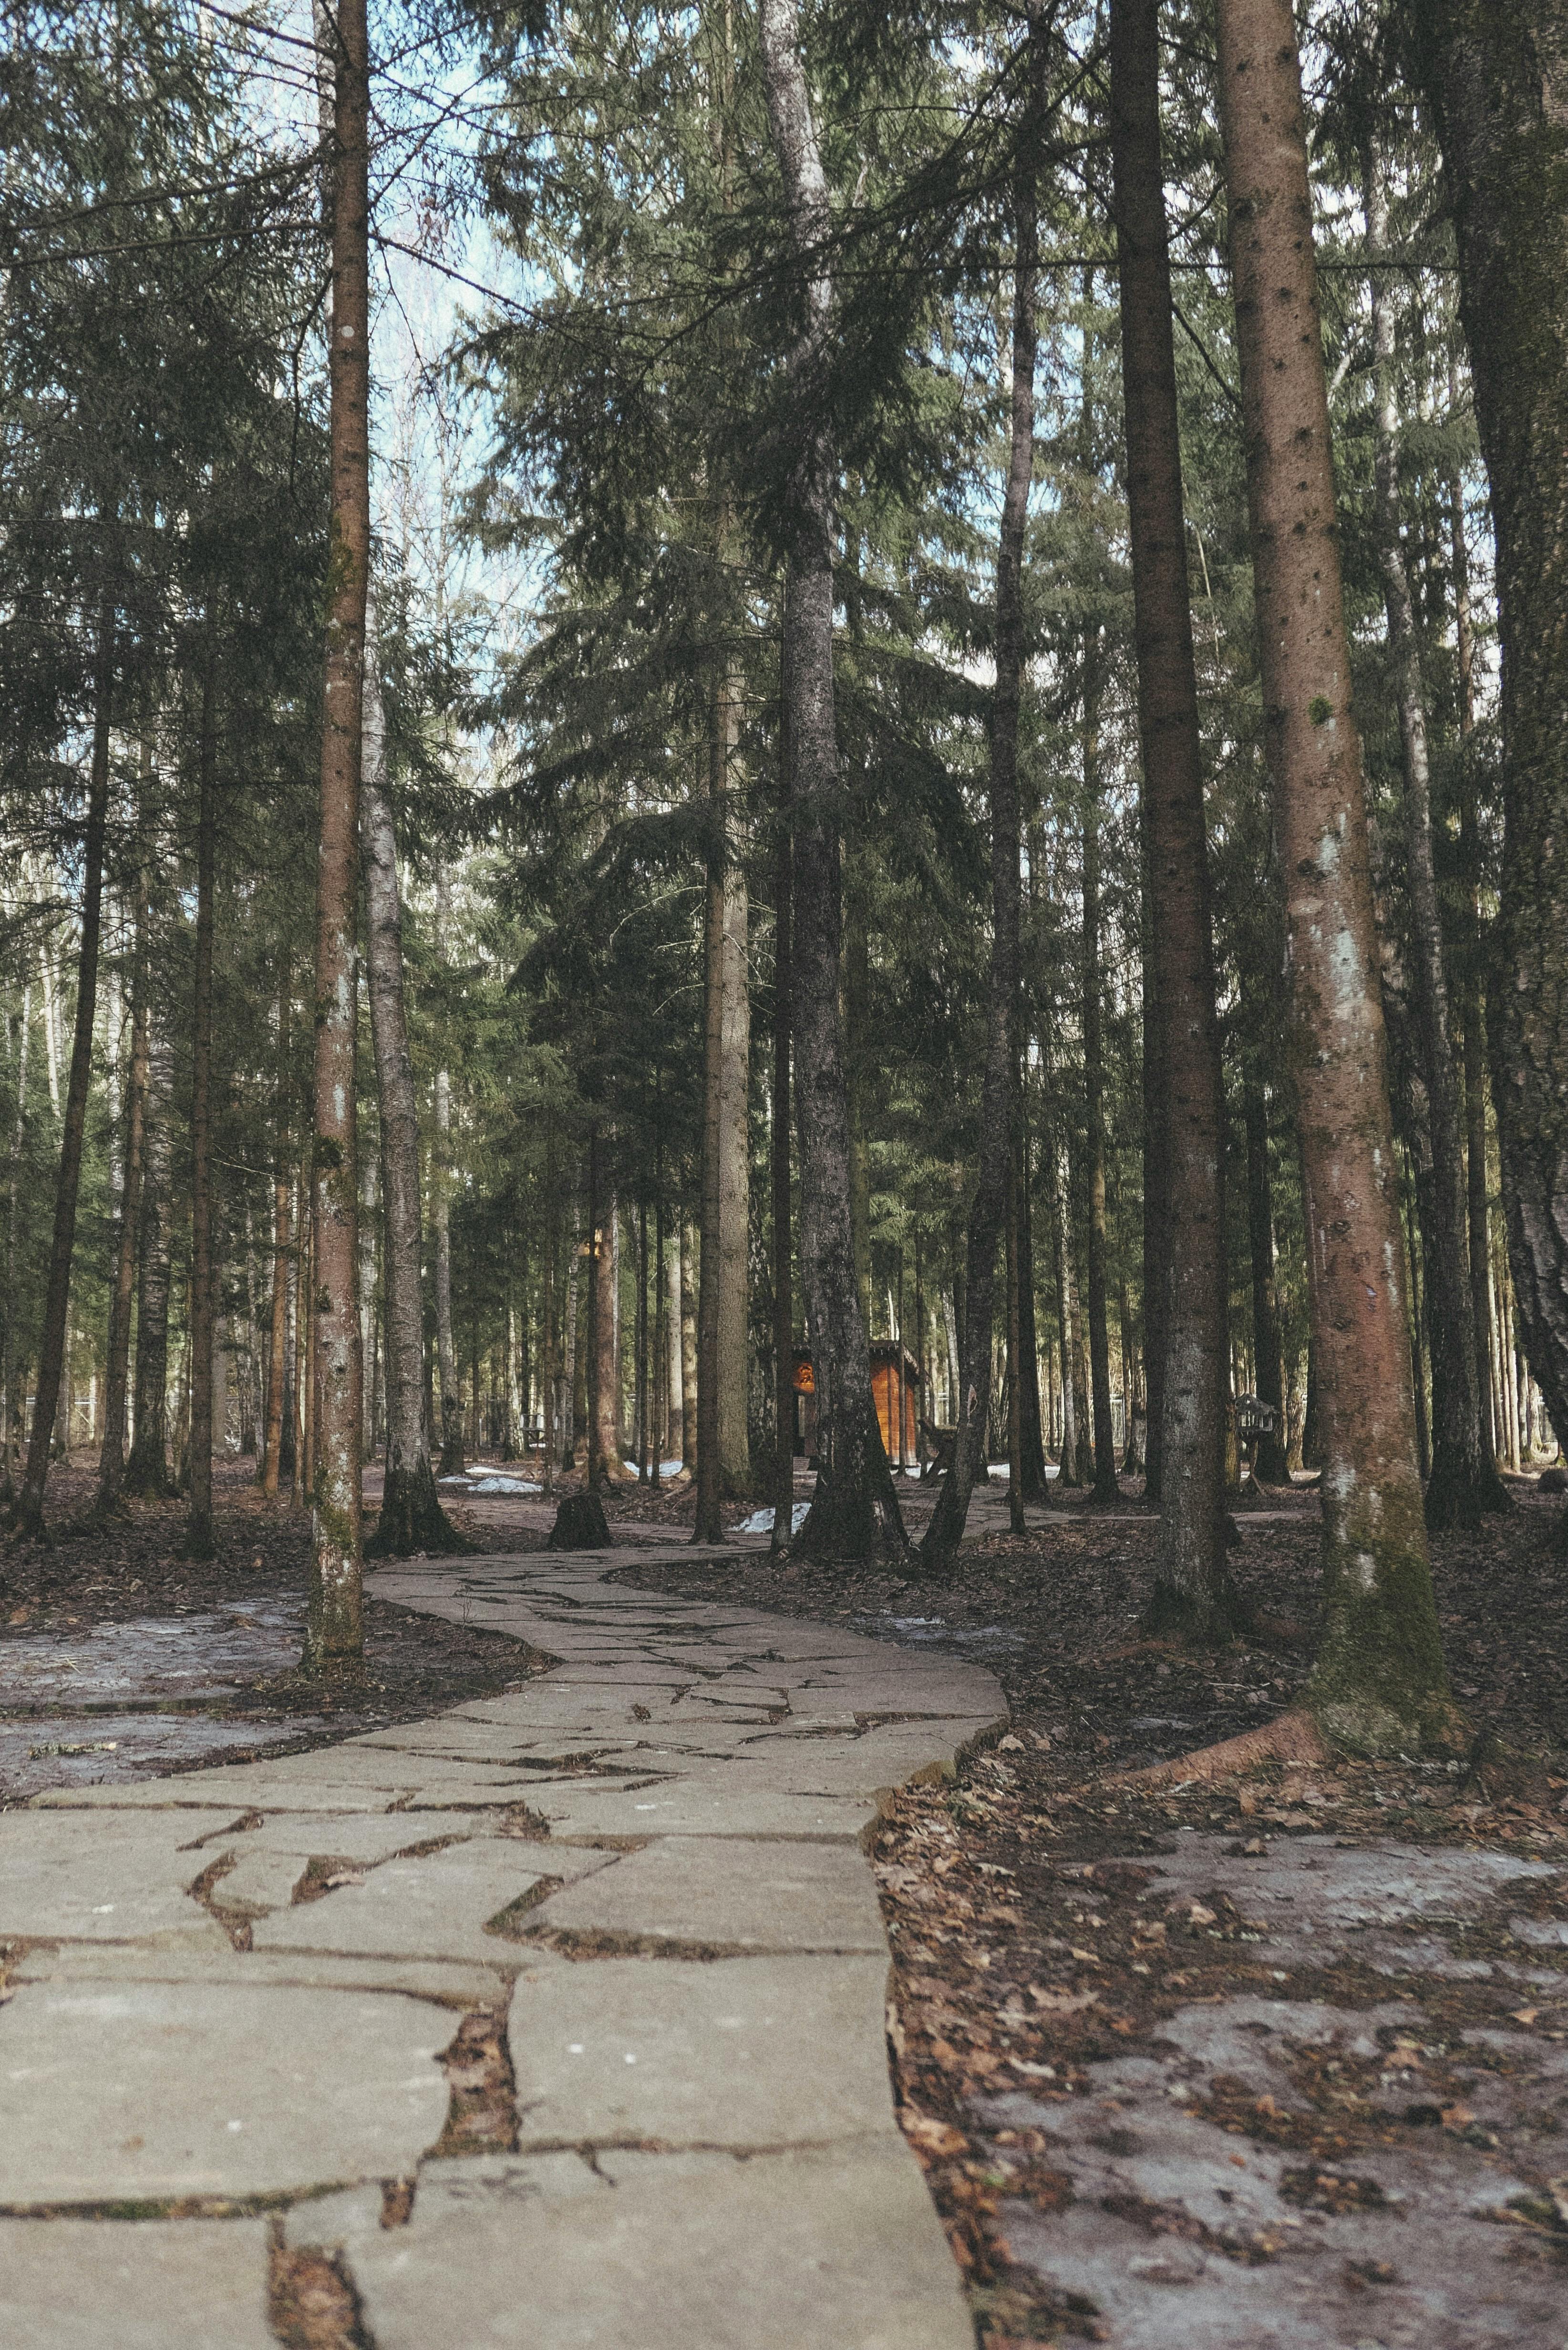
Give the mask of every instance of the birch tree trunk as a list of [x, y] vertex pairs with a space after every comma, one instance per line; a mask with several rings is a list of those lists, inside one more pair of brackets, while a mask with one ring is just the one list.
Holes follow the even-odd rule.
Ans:
[[785, 659], [790, 691], [790, 792], [794, 818], [795, 1059], [802, 1194], [801, 1263], [817, 1400], [818, 1483], [798, 1546], [815, 1555], [904, 1562], [909, 1549], [873, 1402], [866, 1327], [857, 1291], [850, 1224], [848, 1126], [838, 993], [842, 919], [836, 796], [839, 766], [834, 702], [832, 559], [836, 458], [822, 401], [835, 305], [826, 246], [831, 225], [826, 187], [804, 71], [797, 0], [760, 0], [759, 24], [762, 71], [772, 136], [805, 283], [805, 325], [790, 361], [801, 424], [792, 485]]
[[1159, 126], [1157, 0], [1113, 0], [1111, 25], [1112, 124], [1140, 730], [1160, 1084], [1157, 1107], [1165, 1123], [1155, 1158], [1166, 1179], [1164, 1289], [1160, 1328], [1159, 1406], [1158, 1467], [1160, 1518], [1151, 1620], [1179, 1625], [1206, 1638], [1231, 1626], [1239, 1609], [1225, 1564], [1223, 1501], [1228, 1349], [1221, 1076], [1200, 745], [1184, 525], [1168, 255]]
[[417, 1103], [407, 1024], [400, 902], [393, 819], [386, 791], [385, 726], [374, 611], [367, 622], [360, 819], [369, 1009], [379, 1108], [382, 1168], [388, 1446], [383, 1499], [378, 1523], [365, 1544], [366, 1555], [394, 1556], [460, 1551], [468, 1547], [449, 1521], [437, 1494], [423, 1405], [424, 1331], [420, 1263], [421, 1238]]
[[44, 1535], [43, 1502], [62, 1378], [67, 1366], [68, 1306], [79, 1180], [90, 1076], [99, 950], [103, 868], [109, 784], [109, 735], [116, 637], [116, 609], [107, 588], [100, 602], [96, 649], [93, 733], [83, 851], [83, 887], [75, 1028], [66, 1096], [53, 1229], [30, 1443], [17, 1509], [17, 1529], [26, 1537], [39, 1539]]
[[[973, 1483], [985, 1476], [997, 1253], [1003, 1234], [1017, 1113], [1018, 996], [1021, 889], [1017, 754], [1024, 655], [1022, 568], [1034, 447], [1039, 156], [1043, 106], [1043, 50], [1032, 13], [1027, 41], [1029, 99], [1014, 172], [1012, 219], [1014, 249], [1009, 463], [999, 536], [995, 609], [995, 676], [990, 733], [992, 943], [980, 1126], [980, 1164], [966, 1233], [966, 1327], [953, 1460], [919, 1550], [922, 1564], [932, 1567], [951, 1562], [962, 1537]], [[1010, 1507], [1021, 1519], [1023, 1482], [1020, 1458]], [[1010, 1310], [1007, 1322], [1016, 1373], [1018, 1317]], [[1018, 1262], [1014, 1232], [1012, 1297], [1015, 1301]]]
[[1302, 1143], [1323, 1473], [1323, 1629], [1308, 1703], [1329, 1737], [1360, 1752], [1397, 1752], [1450, 1731], [1453, 1718], [1434, 1603], [1417, 1463], [1409, 1339], [1359, 738], [1352, 712], [1298, 50], [1290, 0], [1219, 0], [1220, 73], [1267, 746], [1286, 900], [1293, 1072]]
[[104, 1421], [95, 1509], [101, 1514], [123, 1510], [128, 1375], [137, 1244], [140, 1218], [142, 1166], [149, 1055], [149, 986], [148, 889], [145, 866], [139, 864], [134, 888], [135, 928], [131, 1047], [125, 1093], [123, 1170], [107, 1355]]
[[[1432, 831], [1430, 782], [1425, 701], [1411, 592], [1402, 541], [1394, 362], [1396, 328], [1391, 285], [1382, 269], [1371, 270], [1376, 531], [1393, 683], [1398, 708], [1404, 773], [1407, 883], [1411, 910], [1415, 1006], [1432, 1153], [1430, 1247], [1427, 1261], [1434, 1376], [1431, 1471], [1425, 1503], [1428, 1527], [1475, 1526], [1487, 1510], [1510, 1508], [1483, 1427], [1476, 1366], [1459, 1075], [1451, 1035]], [[1375, 258], [1388, 247], [1385, 168], [1375, 151], [1368, 158], [1365, 192], [1368, 243]]]
[[355, 1107], [356, 964], [362, 675], [369, 547], [368, 286], [369, 57], [365, 0], [337, 0], [329, 35], [334, 77], [331, 201], [330, 436], [332, 561], [327, 599], [317, 922], [312, 1268], [306, 1302], [314, 1357], [313, 1527], [304, 1662], [310, 1672], [363, 1657], [361, 1517], [362, 1384], [357, 1289], [358, 1220]]

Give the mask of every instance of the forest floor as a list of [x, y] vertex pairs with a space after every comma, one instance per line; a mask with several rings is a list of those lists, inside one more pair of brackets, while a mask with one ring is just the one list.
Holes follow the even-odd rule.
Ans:
[[[263, 1500], [249, 1461], [217, 1464], [214, 1472], [215, 1555], [203, 1561], [184, 1557], [185, 1501], [138, 1502], [105, 1526], [88, 1520], [97, 1466], [84, 1455], [51, 1472], [47, 1492], [49, 1543], [0, 1545], [0, 1805], [22, 1802], [48, 1787], [107, 1782], [296, 1752], [515, 1688], [545, 1662], [501, 1634], [431, 1618], [369, 1596], [364, 1672], [308, 1680], [299, 1670], [311, 1528], [308, 1512]], [[366, 1480], [369, 1508], [379, 1492], [379, 1477]]]
[[[1106, 1511], [1070, 1492], [1010, 1536], [1002, 1489], [982, 1487], [955, 1568], [894, 1575], [770, 1556], [760, 1535], [720, 1558], [690, 1556], [691, 1487], [616, 1488], [607, 1503], [639, 1586], [807, 1618], [986, 1666], [1008, 1697], [1006, 1734], [963, 1757], [953, 1783], [909, 1786], [891, 1800], [874, 1850], [894, 1965], [888, 2034], [900, 2110], [967, 2279], [983, 2350], [1082, 2338], [1128, 2350], [1565, 2350], [1568, 2256], [1568, 1590], [1560, 1504], [1519, 1480], [1512, 1516], [1434, 1544], [1438, 1601], [1455, 1690], [1478, 1734], [1469, 1762], [1260, 1770], [1212, 1786], [1115, 1785], [1114, 1775], [1234, 1734], [1291, 1706], [1308, 1670], [1316, 1595], [1317, 1500], [1300, 1488], [1238, 1506], [1232, 1566], [1262, 1628], [1220, 1652], [1196, 1654], [1139, 1638], [1155, 1528], [1130, 1496]], [[218, 1558], [180, 1560], [181, 1506], [139, 1509], [127, 1525], [1, 1555], [0, 1765], [10, 1801], [39, 1788], [304, 1747], [515, 1685], [542, 1661], [513, 1640], [371, 1601], [366, 1680], [322, 1693], [296, 1672], [308, 1534], [302, 1513], [265, 1510], [238, 1466], [220, 1481]], [[478, 1551], [539, 1549], [552, 1516], [534, 1463], [479, 1463], [442, 1497]], [[913, 1533], [933, 1500], [911, 1481], [902, 1491]], [[57, 1523], [68, 1521], [77, 1479], [50, 1487]]]
[[875, 1852], [896, 1968], [888, 2031], [903, 2115], [968, 2279], [983, 2350], [1064, 2338], [1110, 2342], [1119, 2350], [1282, 2350], [1324, 2345], [1563, 2349], [1568, 2263], [1568, 1593], [1558, 1506], [1520, 1482], [1512, 1517], [1435, 1544], [1435, 1575], [1450, 1669], [1478, 1740], [1469, 1764], [1265, 1768], [1216, 1785], [1115, 1786], [1112, 1775], [1233, 1735], [1291, 1705], [1310, 1665], [1319, 1513], [1308, 1490], [1240, 1506], [1233, 1568], [1267, 1632], [1204, 1655], [1140, 1639], [1137, 1624], [1152, 1572], [1153, 1522], [1133, 1507], [1098, 1511], [1073, 1493], [1014, 1539], [993, 1490], [980, 1496], [978, 1538], [940, 1577], [885, 1575], [748, 1554], [720, 1564], [639, 1565], [639, 1584], [835, 1621], [985, 1663], [1005, 1688], [1013, 1720], [1001, 1742], [966, 1757], [952, 1785], [908, 1787], [893, 1800]]

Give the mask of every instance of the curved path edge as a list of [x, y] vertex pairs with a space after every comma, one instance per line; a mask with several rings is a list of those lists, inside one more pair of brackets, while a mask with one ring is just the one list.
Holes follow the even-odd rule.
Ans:
[[332, 2251], [358, 2295], [360, 2334], [379, 2350], [970, 2350], [973, 2330], [942, 2229], [894, 2112], [884, 2031], [888, 1952], [866, 1846], [888, 1789], [941, 1770], [1006, 1712], [991, 1674], [809, 1621], [672, 1597], [617, 1579], [668, 1548], [404, 1565], [375, 1573], [370, 1587], [397, 1605], [507, 1632], [557, 1660], [519, 1690], [294, 1757], [47, 1796], [0, 1820], [0, 1920], [13, 1994], [0, 2011], [0, 2339], [59, 2350], [99, 2344], [110, 2314], [118, 2350], [237, 2350], [273, 2343], [265, 2292], [293, 2247]]

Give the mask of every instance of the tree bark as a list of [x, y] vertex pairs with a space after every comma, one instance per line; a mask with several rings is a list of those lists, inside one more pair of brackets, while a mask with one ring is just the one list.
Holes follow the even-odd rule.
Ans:
[[315, 1357], [313, 1526], [304, 1663], [311, 1672], [363, 1654], [361, 1518], [362, 1383], [357, 1288], [358, 1251], [355, 1097], [356, 961], [362, 680], [369, 544], [368, 393], [369, 65], [365, 0], [337, 0], [330, 38], [335, 74], [331, 180], [332, 295], [330, 348], [331, 567], [327, 599], [317, 924], [312, 1274], [306, 1303]]
[[104, 1419], [96, 1509], [102, 1515], [123, 1509], [127, 1396], [132, 1304], [141, 1199], [141, 1181], [149, 1055], [149, 993], [148, 884], [144, 863], [139, 863], [134, 887], [135, 925], [131, 1050], [126, 1085], [123, 1172], [105, 1378]]
[[1084, 1042], [1089, 1200], [1087, 1268], [1087, 1308], [1094, 1430], [1094, 1499], [1103, 1503], [1120, 1500], [1111, 1410], [1108, 1317], [1106, 1180], [1104, 1100], [1104, 1059], [1100, 919], [1100, 853], [1097, 757], [1097, 695], [1086, 691], [1085, 715], [1085, 798], [1083, 834], [1083, 988], [1082, 1029]]
[[690, 1227], [682, 1219], [679, 1256], [679, 1306], [678, 1326], [681, 1368], [681, 1424], [680, 1436], [683, 1463], [694, 1476], [698, 1448], [697, 1418], [696, 1286], [695, 1238]]
[[[1497, 1423], [1491, 1359], [1490, 1246], [1488, 1195], [1485, 1040], [1483, 1024], [1483, 939], [1480, 909], [1480, 847], [1476, 784], [1471, 745], [1475, 729], [1473, 648], [1463, 484], [1457, 472], [1449, 485], [1460, 735], [1459, 861], [1466, 901], [1460, 990], [1466, 1150], [1467, 1221], [1477, 1384], [1482, 1432], [1495, 1466]], [[1450, 366], [1450, 408], [1458, 406], [1457, 373]]]
[[132, 1437], [122, 1489], [128, 1497], [162, 1498], [170, 1492], [167, 1404], [169, 1304], [171, 1285], [169, 1114], [171, 1090], [171, 1053], [166, 1040], [154, 1026], [151, 1030], [144, 1125], [144, 1164], [137, 1285], [137, 1333]]
[[593, 1357], [597, 1384], [596, 1476], [600, 1479], [619, 1483], [631, 1474], [621, 1456], [621, 1374], [619, 1314], [620, 1254], [618, 1201], [613, 1188], [600, 1207]]
[[1299, 61], [1291, 0], [1219, 0], [1220, 72], [1267, 746], [1282, 871], [1292, 983], [1290, 1050], [1301, 1130], [1323, 1454], [1323, 1632], [1308, 1699], [1321, 1729], [1335, 1742], [1364, 1752], [1396, 1752], [1449, 1731], [1453, 1719], [1432, 1591], [1417, 1470], [1386, 1040], [1380, 1000], [1360, 744], [1352, 712]]
[[794, 825], [795, 940], [794, 1057], [801, 1149], [801, 1258], [807, 1329], [815, 1367], [819, 1466], [816, 1491], [796, 1546], [809, 1553], [903, 1563], [909, 1549], [873, 1402], [867, 1333], [856, 1285], [850, 1222], [848, 1124], [838, 994], [842, 917], [836, 798], [839, 767], [834, 701], [832, 555], [836, 458], [824, 404], [824, 372], [833, 332], [834, 292], [826, 254], [831, 217], [801, 52], [798, 0], [760, 0], [759, 30], [763, 78], [774, 145], [805, 280], [805, 326], [790, 359], [800, 424], [790, 497], [785, 667], [790, 693], [790, 795]]
[[[787, 1551], [793, 1538], [794, 1472], [794, 1332], [792, 1247], [790, 1035], [792, 1015], [792, 857], [787, 816], [787, 757], [781, 764], [781, 818], [774, 860], [774, 964], [771, 1159], [772, 1196], [775, 1431], [772, 1552], [776, 1555]], [[781, 698], [787, 711], [787, 688]]]
[[701, 1244], [697, 1330], [697, 1388], [694, 1543], [717, 1544], [723, 1540], [721, 1509], [722, 1485], [720, 1444], [720, 1366], [721, 1296], [723, 1280], [721, 1241], [722, 1188], [724, 910], [724, 863], [726, 848], [720, 762], [715, 758], [710, 787], [715, 805], [706, 883], [704, 936], [704, 1109], [701, 1158]]
[[720, 1481], [726, 1499], [747, 1498], [752, 1491], [747, 1402], [749, 1343], [748, 1284], [750, 1146], [749, 1128], [750, 1016], [747, 885], [733, 795], [733, 767], [739, 754], [741, 707], [739, 677], [726, 665], [721, 677], [714, 746], [716, 787], [723, 832], [719, 939], [721, 959], [718, 1133], [719, 1155], [718, 1241], [720, 1274], [716, 1348]]
[[[1376, 534], [1393, 684], [1398, 709], [1404, 771], [1407, 863], [1411, 920], [1415, 1005], [1432, 1155], [1428, 1322], [1435, 1364], [1431, 1471], [1425, 1503], [1428, 1527], [1475, 1526], [1487, 1510], [1511, 1506], [1493, 1461], [1477, 1383], [1459, 1076], [1451, 1035], [1433, 839], [1426, 708], [1412, 599], [1401, 532], [1392, 287], [1384, 272], [1371, 271]], [[1365, 197], [1369, 246], [1376, 255], [1388, 246], [1385, 167], [1375, 151], [1367, 158]]]
[[445, 1067], [437, 1070], [434, 1084], [434, 1140], [431, 1172], [432, 1216], [435, 1243], [434, 1281], [437, 1326], [437, 1353], [441, 1433], [439, 1472], [442, 1477], [462, 1475], [463, 1465], [462, 1410], [455, 1358], [452, 1295], [450, 1194], [451, 1080]]
[[[1023, 1501], [1040, 1503], [1048, 1499], [1041, 1417], [1033, 1206], [1026, 1087], [1021, 1086], [1014, 1156], [1019, 1203], [1019, 1268], [1018, 1274], [1020, 1402], [1023, 1472], [1021, 1492]], [[917, 1292], [919, 1295], [919, 1247], [917, 1239]]]
[[1259, 1438], [1253, 1462], [1255, 1475], [1264, 1483], [1283, 1486], [1291, 1482], [1287, 1453], [1282, 1368], [1278, 1322], [1275, 1262], [1275, 1237], [1269, 1160], [1267, 1105], [1262, 1077], [1250, 1056], [1243, 1069], [1242, 1088], [1248, 1179], [1248, 1218], [1251, 1281], [1255, 1391], [1260, 1400], [1274, 1409], [1273, 1430]]
[[287, 1367], [288, 1298], [291, 1232], [292, 1181], [289, 1162], [289, 1100], [293, 1084], [288, 1048], [290, 983], [286, 972], [279, 986], [275, 1158], [274, 1176], [274, 1247], [265, 1428], [260, 1483], [268, 1502], [276, 1501], [283, 1459]]
[[1138, 691], [1151, 909], [1150, 942], [1158, 1011], [1166, 1201], [1164, 1288], [1158, 1480], [1161, 1511], [1151, 1617], [1209, 1638], [1235, 1623], [1239, 1605], [1225, 1565], [1223, 1502], [1228, 1350], [1222, 1091], [1200, 744], [1184, 524], [1168, 253], [1159, 128], [1157, 0], [1113, 0], [1111, 25], [1112, 129]]
[[1563, 877], [1568, 827], [1568, 25], [1556, 0], [1430, 0], [1408, 16], [1437, 121], [1458, 239], [1460, 313], [1469, 343], [1477, 421], [1491, 492], [1501, 679], [1504, 842], [1490, 1022], [1500, 1154], [1507, 1168], [1508, 1243], [1520, 1338], [1555, 1426], [1568, 1429], [1568, 879]]
[[422, 1230], [420, 1193], [417, 1097], [408, 1036], [400, 899], [392, 813], [386, 793], [385, 723], [374, 615], [368, 610], [363, 706], [360, 845], [365, 892], [366, 960], [381, 1139], [388, 1439], [384, 1491], [379, 1518], [364, 1548], [368, 1556], [455, 1552], [469, 1547], [449, 1522], [436, 1490], [423, 1404], [424, 1328], [420, 1262]]
[[24, 976], [21, 997], [16, 1107], [10, 1157], [4, 1296], [0, 1298], [0, 1500], [8, 1505], [15, 1501], [14, 1451], [21, 1405], [18, 1385], [20, 1369], [16, 1345], [16, 1268], [21, 1164], [26, 1138], [27, 1080], [32, 1006], [30, 978]]
[[99, 949], [103, 866], [109, 785], [109, 735], [116, 637], [116, 608], [107, 588], [99, 603], [95, 664], [94, 722], [83, 851], [83, 887], [75, 1028], [65, 1103], [52, 1238], [30, 1442], [17, 1511], [17, 1527], [25, 1537], [44, 1538], [43, 1502], [62, 1378], [67, 1363], [67, 1321], [78, 1198], [90, 1078]]
[[[966, 1321], [953, 1464], [942, 1483], [919, 1555], [929, 1567], [953, 1560], [964, 1530], [973, 1482], [985, 1476], [997, 1252], [1005, 1219], [1016, 1118], [1021, 896], [1018, 735], [1025, 654], [1022, 589], [1023, 558], [1033, 467], [1040, 142], [1043, 130], [1044, 45], [1037, 11], [1031, 11], [1027, 34], [1028, 96], [1014, 169], [1012, 196], [1014, 265], [1009, 463], [999, 536], [995, 612], [995, 677], [990, 728], [991, 868], [992, 931], [981, 1111], [978, 1179], [966, 1234]], [[1010, 1507], [1022, 1509], [1022, 1474]], [[1008, 1315], [1017, 1365], [1015, 1317]]]
[[213, 1554], [213, 1481], [215, 1283], [213, 1243], [212, 1074], [216, 806], [215, 629], [213, 611], [209, 606], [204, 633], [198, 753], [197, 879], [192, 1035], [192, 1265], [190, 1322], [192, 1397], [189, 1509], [182, 1550], [191, 1559], [209, 1559]]

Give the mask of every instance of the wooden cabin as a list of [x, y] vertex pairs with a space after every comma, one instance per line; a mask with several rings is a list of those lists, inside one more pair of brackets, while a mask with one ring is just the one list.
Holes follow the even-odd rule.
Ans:
[[[914, 1468], [919, 1460], [919, 1366], [913, 1355], [897, 1340], [882, 1340], [870, 1343], [871, 1381], [881, 1435], [890, 1461], [897, 1466], [899, 1459], [898, 1431], [900, 1413], [903, 1420], [905, 1465]], [[816, 1410], [815, 1380], [811, 1355], [797, 1349], [794, 1360], [794, 1448], [795, 1457], [808, 1459], [815, 1455]]]

